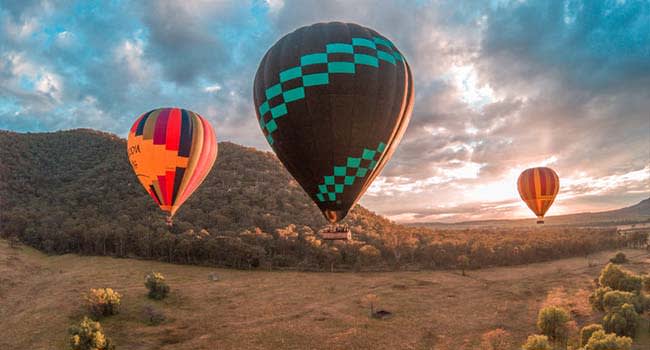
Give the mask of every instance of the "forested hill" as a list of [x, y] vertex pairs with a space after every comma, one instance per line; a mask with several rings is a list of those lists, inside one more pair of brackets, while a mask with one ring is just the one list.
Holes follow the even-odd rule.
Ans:
[[[139, 183], [131, 168], [126, 155], [125, 140], [111, 134], [85, 129], [60, 132], [19, 134], [7, 132], [0, 132], [0, 195], [3, 211], [20, 212], [35, 219], [50, 218], [56, 221], [47, 223], [53, 228], [65, 225], [65, 231], [73, 230], [70, 221], [76, 221], [83, 228], [94, 228], [106, 224], [132, 229], [139, 224], [159, 228], [164, 216]], [[176, 214], [174, 230], [179, 233], [194, 228], [223, 233], [237, 233], [256, 226], [268, 232], [290, 224], [305, 225], [317, 228], [326, 224], [317, 208], [271, 153], [226, 142], [220, 142], [217, 162], [205, 181]], [[376, 220], [378, 216], [361, 209], [364, 215]]]
[[17, 133], [0, 131], [0, 237], [10, 237], [50, 253], [75, 253], [143, 257], [183, 263], [211, 264], [238, 267], [284, 267], [312, 269], [345, 268], [364, 268], [383, 269], [407, 265], [432, 268], [455, 267], [459, 256], [468, 255], [472, 266], [501, 265], [539, 261], [591, 252], [631, 243], [607, 231], [519, 228], [515, 231], [474, 229], [460, 232], [399, 226], [359, 206], [346, 219], [352, 228], [355, 239], [345, 244], [322, 242], [314, 233], [326, 223], [317, 208], [272, 154], [226, 142], [220, 143], [217, 162], [206, 180], [178, 212], [171, 230], [164, 224], [164, 216], [138, 182], [127, 159], [124, 140], [114, 135], [86, 129], [48, 133]]

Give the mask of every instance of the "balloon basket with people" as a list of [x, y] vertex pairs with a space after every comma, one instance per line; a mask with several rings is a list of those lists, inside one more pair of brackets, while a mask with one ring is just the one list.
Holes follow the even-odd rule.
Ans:
[[322, 229], [318, 233], [322, 240], [331, 241], [347, 241], [352, 239], [352, 235], [348, 225], [342, 225], [332, 224]]

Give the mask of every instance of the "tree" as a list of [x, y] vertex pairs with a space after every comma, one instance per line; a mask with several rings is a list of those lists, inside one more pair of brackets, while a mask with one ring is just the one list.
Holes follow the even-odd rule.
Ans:
[[630, 350], [632, 345], [632, 339], [628, 337], [620, 337], [613, 333], [607, 334], [602, 330], [598, 330], [592, 334], [592, 335], [584, 348], [586, 350]]
[[566, 344], [568, 340], [569, 330], [569, 324], [570, 318], [568, 314], [564, 309], [554, 306], [548, 306], [539, 311], [537, 322], [537, 326], [541, 334], [546, 335], [550, 341], [556, 344]]
[[500, 328], [498, 328], [491, 331], [487, 332], [482, 335], [482, 339], [480, 347], [481, 350], [508, 350], [512, 348], [512, 337], [510, 333]]
[[460, 255], [459, 257], [458, 255], [457, 262], [458, 266], [461, 268], [463, 277], [464, 276], [466, 276], [465, 271], [468, 267], [469, 269], [470, 262], [470, 258], [465, 255]]
[[109, 350], [114, 349], [114, 346], [109, 338], [105, 336], [101, 324], [85, 317], [78, 325], [74, 325], [69, 328], [69, 333], [70, 335], [69, 342], [71, 350]]
[[89, 312], [93, 317], [98, 318], [105, 316], [116, 315], [119, 311], [119, 307], [121, 300], [121, 295], [112, 289], [110, 288], [100, 288], [96, 289], [90, 289], [89, 293], [85, 297], [86, 304]]
[[580, 332], [580, 346], [584, 347], [585, 346], [586, 346], [589, 340], [594, 333], [598, 331], [603, 331], [603, 326], [599, 324], [591, 324], [582, 328]]
[[544, 335], [532, 335], [527, 338], [527, 340], [522, 346], [522, 350], [553, 350], [548, 340], [548, 337]]
[[599, 285], [603, 287], [609, 287], [614, 290], [633, 292], [640, 292], [642, 285], [642, 277], [636, 276], [629, 272], [622, 269], [615, 264], [609, 263], [601, 272], [599, 279]]
[[604, 311], [609, 312], [616, 309], [620, 308], [624, 304], [630, 304], [634, 306], [636, 312], [639, 313], [643, 312], [644, 307], [641, 295], [629, 292], [625, 292], [616, 290], [618, 291], [610, 291], [605, 293], [603, 297], [603, 302], [602, 302]]
[[164, 298], [169, 294], [170, 288], [165, 281], [165, 277], [161, 273], [157, 272], [152, 272], [145, 277], [145, 285], [148, 290], [149, 288], [148, 297], [152, 299], [160, 300]]
[[613, 290], [609, 287], [598, 287], [589, 297], [589, 301], [593, 309], [599, 311], [605, 311], [604, 304], [603, 306], [604, 295], [607, 293], [612, 291]]
[[603, 326], [605, 331], [618, 334], [616, 335], [634, 337], [639, 321], [639, 316], [632, 305], [628, 304], [624, 304], [619, 308], [612, 310], [605, 315], [603, 319]]

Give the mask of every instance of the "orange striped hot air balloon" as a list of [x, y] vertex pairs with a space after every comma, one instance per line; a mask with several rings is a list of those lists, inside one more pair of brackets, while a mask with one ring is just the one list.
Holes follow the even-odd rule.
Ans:
[[168, 213], [168, 224], [171, 224], [171, 218], [179, 208], [199, 186], [212, 168], [217, 156], [217, 143], [215, 133], [209, 122], [195, 112], [179, 108], [160, 108], [145, 113], [138, 118], [130, 129], [127, 144], [127, 148], [129, 160], [139, 180], [146, 190], [163, 211]]
[[555, 171], [547, 167], [538, 167], [524, 170], [520, 175], [518, 179], [518, 190], [521, 197], [530, 209], [537, 215], [538, 219], [537, 224], [544, 224], [543, 217], [552, 204], [559, 190], [559, 177]]

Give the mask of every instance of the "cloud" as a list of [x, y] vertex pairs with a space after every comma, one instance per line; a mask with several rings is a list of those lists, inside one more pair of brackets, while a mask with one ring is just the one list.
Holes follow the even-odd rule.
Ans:
[[193, 1], [177, 2], [101, 2], [17, 1], [0, 4], [0, 128], [24, 131], [40, 131], [79, 127], [95, 127], [124, 136], [134, 118], [143, 112], [161, 106], [182, 106], [202, 114], [215, 125], [218, 138], [269, 150], [256, 122], [252, 100], [252, 82], [257, 66], [267, 49], [286, 33], [315, 22], [350, 21], [369, 26], [391, 39], [408, 59], [415, 77], [415, 105], [411, 123], [393, 158], [361, 203], [399, 220], [461, 220], [469, 218], [527, 216], [527, 209], [520, 203], [513, 183], [524, 168], [546, 163], [556, 169], [563, 180], [561, 199], [551, 210], [559, 213], [596, 208], [607, 209], [637, 201], [649, 195], [647, 171], [650, 161], [650, 37], [650, 5], [645, 1], [605, 2], [568, 0], [563, 2], [532, 1], [464, 2], [339, 0]]

